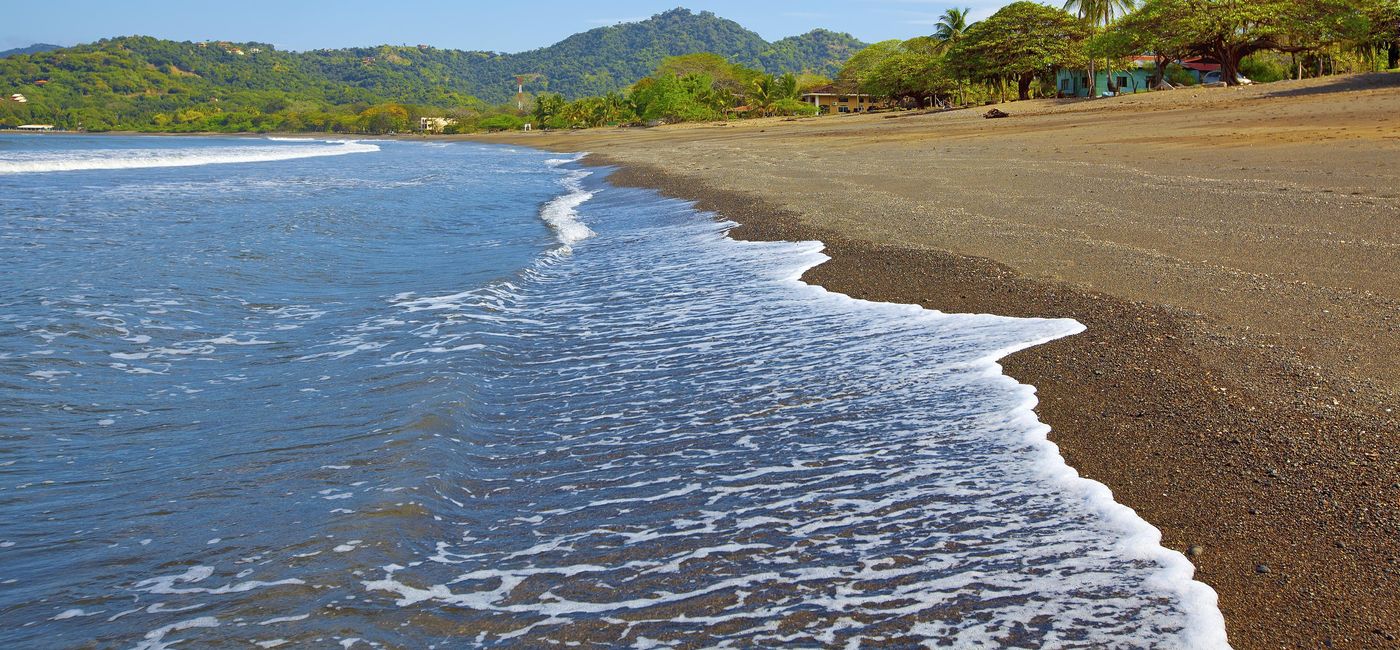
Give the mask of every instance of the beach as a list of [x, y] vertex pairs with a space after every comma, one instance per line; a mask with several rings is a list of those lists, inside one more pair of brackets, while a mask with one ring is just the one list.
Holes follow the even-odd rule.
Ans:
[[1400, 647], [1400, 337], [1400, 74], [1377, 74], [1223, 89], [1197, 88], [1093, 101], [1039, 100], [1001, 105], [1011, 118], [987, 121], [978, 109], [926, 114], [895, 113], [566, 132], [500, 134], [475, 139], [590, 154], [588, 162], [618, 167], [612, 183], [657, 189], [741, 224], [731, 234], [743, 240], [822, 240], [832, 260], [807, 272], [805, 280], [862, 299], [918, 304], [941, 311], [1078, 319], [1088, 332], [1015, 354], [1002, 362], [1007, 374], [1038, 389], [1038, 412], [1068, 463], [1163, 531], [1163, 545], [1189, 554], [1201, 580], [1216, 589], [1234, 647]]

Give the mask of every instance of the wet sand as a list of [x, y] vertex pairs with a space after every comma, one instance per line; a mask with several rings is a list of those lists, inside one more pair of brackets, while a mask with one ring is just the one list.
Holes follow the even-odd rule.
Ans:
[[735, 238], [824, 241], [833, 260], [808, 272], [806, 280], [859, 298], [914, 303], [945, 311], [1077, 318], [1088, 332], [1014, 355], [1003, 362], [1009, 375], [1039, 388], [1039, 414], [1072, 467], [1101, 482], [1163, 532], [1164, 544], [1191, 554], [1200, 579], [1216, 589], [1235, 647], [1400, 647], [1400, 281], [1400, 73], [1222, 89], [1193, 89], [1089, 102], [1044, 100], [1003, 105], [1011, 119], [983, 120], [979, 110], [931, 114], [905, 113], [491, 136], [479, 139], [594, 154], [590, 161], [617, 166], [614, 183], [655, 188], [741, 223]]

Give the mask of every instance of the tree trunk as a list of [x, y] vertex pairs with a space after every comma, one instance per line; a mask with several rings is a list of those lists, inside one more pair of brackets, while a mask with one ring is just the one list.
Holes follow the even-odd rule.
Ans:
[[1296, 52], [1290, 53], [1292, 60], [1293, 66], [1296, 70], [1296, 79], [1300, 81], [1303, 77], [1303, 72], [1302, 63]]
[[1221, 55], [1219, 58], [1221, 65], [1221, 80], [1225, 82], [1228, 86], [1235, 86], [1239, 85], [1238, 74], [1239, 63], [1242, 58], [1236, 50], [1222, 48]]
[[1034, 73], [1023, 73], [1018, 82], [1018, 98], [1021, 100], [1026, 100], [1030, 99], [1029, 92], [1031, 84], [1034, 78]]
[[1097, 97], [1097, 78], [1095, 66], [1095, 62], [1091, 59], [1088, 65], [1088, 97], [1092, 99]]
[[1390, 44], [1388, 58], [1388, 68], [1393, 69], [1400, 68], [1400, 39]]

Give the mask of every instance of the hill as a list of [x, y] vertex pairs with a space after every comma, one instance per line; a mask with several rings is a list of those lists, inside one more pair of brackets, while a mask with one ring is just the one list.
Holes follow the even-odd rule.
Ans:
[[61, 49], [62, 46], [51, 44], [38, 43], [27, 46], [0, 51], [0, 58], [18, 55], [31, 54]]
[[508, 102], [515, 96], [514, 75], [525, 73], [540, 74], [527, 90], [556, 92], [572, 98], [624, 89], [650, 73], [667, 56], [703, 52], [717, 53], [736, 63], [774, 73], [811, 71], [830, 75], [863, 44], [849, 35], [820, 30], [771, 43], [734, 22], [709, 13], [675, 9], [640, 22], [592, 29], [545, 48], [514, 54], [443, 49], [426, 46], [386, 46], [287, 52], [264, 43], [180, 42], [137, 36], [112, 38], [90, 44], [0, 59], [0, 97], [22, 92], [30, 101], [26, 104], [0, 100], [0, 125], [39, 122], [93, 130], [121, 128], [174, 130], [218, 113], [220, 130], [265, 130], [271, 127], [258, 116], [294, 110], [303, 119], [332, 120], [336, 112], [361, 111], [372, 105], [393, 102], [439, 109], [475, 109]]
[[512, 89], [501, 81], [520, 73], [537, 73], [545, 75], [544, 89], [571, 97], [603, 94], [626, 87], [650, 73], [665, 57], [702, 52], [720, 54], [734, 63], [772, 73], [811, 71], [832, 77], [850, 56], [866, 45], [850, 35], [821, 30], [771, 43], [735, 22], [718, 17], [710, 12], [693, 13], [685, 9], [674, 9], [641, 22], [598, 28], [570, 37], [550, 47], [517, 54], [499, 56], [471, 71], [476, 95], [490, 101], [505, 101]]

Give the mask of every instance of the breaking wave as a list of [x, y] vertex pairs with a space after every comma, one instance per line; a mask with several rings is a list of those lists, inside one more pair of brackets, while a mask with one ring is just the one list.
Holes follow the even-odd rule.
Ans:
[[[583, 180], [592, 174], [588, 171], [575, 169], [565, 171], [566, 177], [560, 182], [568, 191], [545, 204], [541, 209], [540, 216], [554, 231], [558, 240], [566, 247], [594, 236], [595, 232], [579, 220], [577, 210], [579, 206], [593, 198], [595, 194], [583, 187]], [[550, 166], [556, 168], [569, 163], [577, 162], [588, 154], [584, 153], [570, 159], [552, 159], [545, 162]]]
[[0, 174], [36, 173], [70, 171], [127, 169], [200, 166], [204, 165], [267, 162], [373, 152], [381, 150], [378, 145], [355, 141], [345, 141], [337, 143], [321, 143], [292, 146], [247, 146], [129, 149], [93, 149], [26, 153], [22, 152], [7, 160], [0, 160]]

